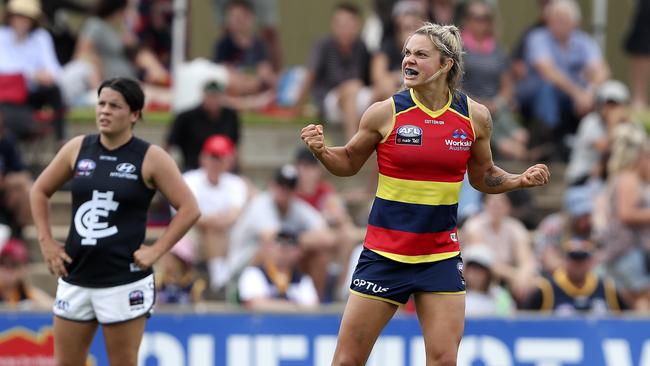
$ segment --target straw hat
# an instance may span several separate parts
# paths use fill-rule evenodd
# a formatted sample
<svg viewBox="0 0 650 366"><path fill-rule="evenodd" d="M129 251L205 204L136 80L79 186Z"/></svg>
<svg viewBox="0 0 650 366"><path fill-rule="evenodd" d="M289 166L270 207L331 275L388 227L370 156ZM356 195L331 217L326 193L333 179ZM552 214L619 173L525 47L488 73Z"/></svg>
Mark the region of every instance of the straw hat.
<svg viewBox="0 0 650 366"><path fill-rule="evenodd" d="M41 9L40 0L11 0L7 5L6 9L8 13L25 16L35 20L39 20L42 14Z"/></svg>

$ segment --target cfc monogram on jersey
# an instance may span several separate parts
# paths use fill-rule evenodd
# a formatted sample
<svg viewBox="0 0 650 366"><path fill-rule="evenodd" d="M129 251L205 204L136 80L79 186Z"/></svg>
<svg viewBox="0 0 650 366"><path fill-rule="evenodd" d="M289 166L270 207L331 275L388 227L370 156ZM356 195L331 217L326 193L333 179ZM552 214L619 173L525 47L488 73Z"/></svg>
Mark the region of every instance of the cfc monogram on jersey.
<svg viewBox="0 0 650 366"><path fill-rule="evenodd" d="M142 177L142 164L149 145L144 141L134 137L128 142L115 150L109 150L102 146L98 135L89 135L84 138L76 163L71 188L73 202L72 223L66 243L66 253L72 257L73 262L67 266L69 275L62 280L77 285L87 287L108 287L134 282L150 274L151 270L142 270L134 264L133 254L145 240L147 210L155 191L146 186Z"/></svg>
<svg viewBox="0 0 650 366"><path fill-rule="evenodd" d="M461 92L450 93L447 104L440 110L432 111L418 101L412 89L397 93L392 97L394 125L391 131L377 147L377 158L379 169L379 178L377 192L369 218L369 223L364 245L369 249L391 259L408 263L418 263L442 260L458 255L459 251L456 228L457 208L460 191L475 136L469 109L469 98Z"/></svg>

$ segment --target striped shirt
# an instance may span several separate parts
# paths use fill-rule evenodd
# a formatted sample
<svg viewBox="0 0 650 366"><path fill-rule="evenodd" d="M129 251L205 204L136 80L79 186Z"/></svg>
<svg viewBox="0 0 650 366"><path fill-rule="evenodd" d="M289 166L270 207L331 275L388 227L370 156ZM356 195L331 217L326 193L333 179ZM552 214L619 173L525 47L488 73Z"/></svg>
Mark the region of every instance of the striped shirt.
<svg viewBox="0 0 650 366"><path fill-rule="evenodd" d="M379 181L376 195L370 215L367 233L364 243L365 247L387 258L406 263L432 262L453 257L460 253L457 231L457 210L460 191L475 135L472 124L468 97L460 92L451 94L446 105L440 110L432 111L418 101L411 89L397 93L392 97L393 113L393 128L377 147L377 157L379 169Z"/></svg>

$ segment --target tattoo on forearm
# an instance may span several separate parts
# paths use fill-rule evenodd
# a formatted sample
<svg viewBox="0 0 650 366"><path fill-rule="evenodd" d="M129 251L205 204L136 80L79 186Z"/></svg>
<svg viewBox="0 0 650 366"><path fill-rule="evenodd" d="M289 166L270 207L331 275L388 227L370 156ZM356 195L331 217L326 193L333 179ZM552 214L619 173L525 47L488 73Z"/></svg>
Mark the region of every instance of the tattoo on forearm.
<svg viewBox="0 0 650 366"><path fill-rule="evenodd" d="M501 185L505 182L506 178L505 174L500 176L486 176L484 181L485 183L488 187L496 187Z"/></svg>

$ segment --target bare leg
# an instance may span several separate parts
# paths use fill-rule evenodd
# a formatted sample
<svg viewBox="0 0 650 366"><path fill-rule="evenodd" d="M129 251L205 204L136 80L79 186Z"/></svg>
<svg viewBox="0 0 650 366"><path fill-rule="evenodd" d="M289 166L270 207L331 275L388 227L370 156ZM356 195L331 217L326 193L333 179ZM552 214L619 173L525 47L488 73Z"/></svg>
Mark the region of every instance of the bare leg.
<svg viewBox="0 0 650 366"><path fill-rule="evenodd" d="M135 319L124 322L113 324L103 326L104 338L110 365L117 366L136 366L138 352L144 331L145 323L145 315Z"/></svg>
<svg viewBox="0 0 650 366"><path fill-rule="evenodd" d="M54 319L54 357L58 366L81 366L85 365L89 351L90 345L96 332L98 324L94 321L86 322L79 322L68 320L55 316Z"/></svg>
<svg viewBox="0 0 650 366"><path fill-rule="evenodd" d="M342 119L346 142L357 132L360 118L357 108L357 97L363 85L361 81L356 79L354 80L350 80L343 83L338 87L339 103L338 103L342 113Z"/></svg>
<svg viewBox="0 0 650 366"><path fill-rule="evenodd" d="M458 349L464 329L465 294L449 294L417 293L415 297L416 308L425 341L426 359L426 366L455 366L456 362Z"/></svg>
<svg viewBox="0 0 650 366"><path fill-rule="evenodd" d="M647 104L647 87L650 70L650 57L634 55L630 57L630 78L632 93L632 104L633 108L640 110L645 108Z"/></svg>
<svg viewBox="0 0 650 366"><path fill-rule="evenodd" d="M392 304L379 300L371 299L351 294L346 305L338 337L337 345L333 361L331 366L361 366L365 364L381 331L392 317L398 308L397 305Z"/></svg>

